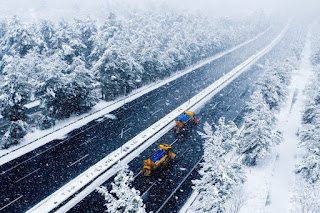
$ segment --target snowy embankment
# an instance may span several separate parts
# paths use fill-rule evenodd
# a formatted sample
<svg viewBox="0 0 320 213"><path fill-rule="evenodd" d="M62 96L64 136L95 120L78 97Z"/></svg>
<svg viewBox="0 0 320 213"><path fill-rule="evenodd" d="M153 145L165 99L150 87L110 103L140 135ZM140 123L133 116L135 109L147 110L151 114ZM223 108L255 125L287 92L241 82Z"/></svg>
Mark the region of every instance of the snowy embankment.
<svg viewBox="0 0 320 213"><path fill-rule="evenodd" d="M126 103L130 102L146 94L151 91L156 89L189 73L196 69L197 69L234 51L254 41L266 33L270 28L251 39L223 52L217 54L196 64L195 65L184 70L178 72L173 75L165 80L160 81L140 88L132 92L126 97L122 97L114 101L107 102L101 101L89 112L80 116L74 116L68 119L61 120L57 120L56 124L53 128L45 130L36 130L27 134L22 142L18 145L10 147L7 149L0 149L0 165L4 164L33 150L47 143L56 139L60 139L65 138L68 133L76 129L81 127L94 120L104 116L106 117L110 117L109 113L122 106Z"/></svg>
<svg viewBox="0 0 320 213"><path fill-rule="evenodd" d="M299 131L301 124L302 112L305 95L302 92L312 76L312 69L310 61L310 35L309 35L302 54L302 58L300 68L293 73L292 83L289 87L290 95L284 106L281 110L278 117L277 130L281 131L283 135L283 139L279 146L275 147L273 151L254 167L247 168L247 180L243 187L246 191L248 198L239 212L286 212L290 210L291 206L290 200L294 189L295 181L295 175L294 171L296 163L302 155L301 150L298 149L299 137Z"/></svg>
<svg viewBox="0 0 320 213"><path fill-rule="evenodd" d="M113 167L120 159L123 163L127 163L130 161L152 144L174 126L174 119L179 115L186 110L196 111L200 108L218 92L244 72L260 58L271 50L281 39L287 31L289 24L289 22L278 36L260 52L252 56L231 71L199 93L188 101L177 108L160 120L123 145L123 147L116 150L94 165L51 195L32 208L29 212L48 212L59 207L63 202L64 204L57 212L65 212L72 208L77 203L105 181L116 173L116 171Z"/></svg>

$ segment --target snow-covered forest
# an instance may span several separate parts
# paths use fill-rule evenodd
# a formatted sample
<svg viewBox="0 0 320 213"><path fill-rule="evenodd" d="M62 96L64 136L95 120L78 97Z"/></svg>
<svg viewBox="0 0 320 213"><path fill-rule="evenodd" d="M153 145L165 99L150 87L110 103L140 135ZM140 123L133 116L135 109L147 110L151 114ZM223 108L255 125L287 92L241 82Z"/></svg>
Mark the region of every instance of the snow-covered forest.
<svg viewBox="0 0 320 213"><path fill-rule="evenodd" d="M101 99L106 100L113 100L128 93L142 86L169 76L173 73L195 63L231 46L239 43L265 30L270 24L266 15L260 12L239 18L230 18L226 17L211 19L201 15L185 14L169 8L161 8L151 12L142 10L131 12L125 15L119 15L114 12L110 12L103 21L89 18L85 20L62 20L58 21L44 20L39 20L29 23L14 17L1 21L0 42L1 49L0 54L1 93L1 113L4 118L10 120L12 124L1 143L1 148L6 148L12 144L16 144L26 133L29 125L27 121L24 105L35 100L41 100L42 116L38 117L37 128L43 129L50 128L52 124L51 120L67 118L74 114L80 114L87 111Z"/></svg>

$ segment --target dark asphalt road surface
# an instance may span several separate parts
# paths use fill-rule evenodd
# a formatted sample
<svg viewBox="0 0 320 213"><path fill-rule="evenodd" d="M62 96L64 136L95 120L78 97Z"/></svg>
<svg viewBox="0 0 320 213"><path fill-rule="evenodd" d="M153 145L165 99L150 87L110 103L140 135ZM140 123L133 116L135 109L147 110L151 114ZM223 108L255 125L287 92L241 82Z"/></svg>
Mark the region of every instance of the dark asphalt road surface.
<svg viewBox="0 0 320 213"><path fill-rule="evenodd" d="M102 121L94 121L78 129L71 132L65 140L55 140L43 146L0 167L0 181L2 185L0 192L0 208L5 212L24 212L58 189L121 145L120 134L122 127L125 132L123 142L127 141L154 123L220 77L266 45L279 33L280 28L269 32L261 38L249 44L170 83L139 98L112 112L118 118L114 120L106 119ZM244 83L236 81L222 91L222 96L218 95L208 104L216 107L207 112L205 107L200 113L201 122L210 121L215 121L222 116L234 118L243 107L244 101L249 95L250 82L249 75L245 74L242 78ZM185 154L172 166L172 170L158 184L166 192L172 188L190 168L195 161L201 157L201 141L194 130L189 137L176 143L182 145L173 147L178 153L189 147ZM141 168L142 159L151 154L159 143L173 141L173 136L171 131L158 142L149 148L129 164L137 173ZM160 187L156 187L150 191L150 200L156 193ZM160 205L155 201L152 206L148 205L148 211ZM139 181L144 183L144 177ZM250 71L250 78L254 75ZM180 175L175 175L174 171ZM162 200L156 197L158 201Z"/></svg>

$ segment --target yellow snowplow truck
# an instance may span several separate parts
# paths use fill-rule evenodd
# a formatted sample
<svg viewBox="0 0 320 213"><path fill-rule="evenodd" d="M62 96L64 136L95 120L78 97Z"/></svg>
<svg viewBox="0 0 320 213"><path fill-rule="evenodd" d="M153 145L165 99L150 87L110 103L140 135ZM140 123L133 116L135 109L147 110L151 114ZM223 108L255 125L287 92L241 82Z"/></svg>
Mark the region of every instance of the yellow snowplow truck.
<svg viewBox="0 0 320 213"><path fill-rule="evenodd" d="M179 117L175 119L176 126L174 128L176 134L184 132L184 131L189 129L192 124L197 124L199 120L194 114L194 112L189 111L185 111L184 113L179 116Z"/></svg>
<svg viewBox="0 0 320 213"><path fill-rule="evenodd" d="M175 158L176 154L175 155L172 151L172 147L170 145L163 143L158 146L158 148L157 152L152 155L152 157L151 157L146 160L144 160L144 166L142 171L145 175L146 176L150 176L151 173L159 168L162 168L166 166L169 161Z"/></svg>

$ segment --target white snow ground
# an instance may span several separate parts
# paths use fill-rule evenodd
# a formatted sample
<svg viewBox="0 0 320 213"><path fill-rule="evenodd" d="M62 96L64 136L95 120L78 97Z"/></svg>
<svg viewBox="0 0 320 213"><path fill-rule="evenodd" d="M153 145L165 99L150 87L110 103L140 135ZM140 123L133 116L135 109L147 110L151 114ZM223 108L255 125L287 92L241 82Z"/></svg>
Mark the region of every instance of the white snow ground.
<svg viewBox="0 0 320 213"><path fill-rule="evenodd" d="M298 149L299 137L299 130L301 123L303 105L305 98L303 91L312 76L312 66L310 61L311 51L310 34L309 34L302 54L302 58L299 70L296 70L293 74L292 82L289 88L290 93L289 98L283 107L278 117L278 122L277 129L283 133L283 142L274 148L270 156L266 156L264 160L260 161L257 166L248 168L247 173L247 180L244 186L248 198L241 210L240 213L250 213L265 212L280 213L289 212L292 205L291 204L290 200L295 188L295 175L294 170L296 162L302 157L302 150Z"/></svg>
<svg viewBox="0 0 320 213"><path fill-rule="evenodd" d="M109 102L101 101L95 106L94 106L90 112L83 114L79 116L71 116L70 118L62 120L57 120L56 124L53 128L45 130L35 130L27 134L24 139L20 144L11 147L7 149L0 149L0 166L31 151L53 140L58 139L63 139L67 134L73 130L85 125L90 122L103 116L109 116L108 113L120 107L124 104L132 101L151 91L156 89L184 75L213 61L222 57L227 54L232 52L257 39L266 33L270 28L265 30L265 31L250 39L223 52L217 54L204 60L193 66L181 71L174 74L170 77L166 79L140 88L136 90L131 93L126 97L121 97L114 101Z"/></svg>

